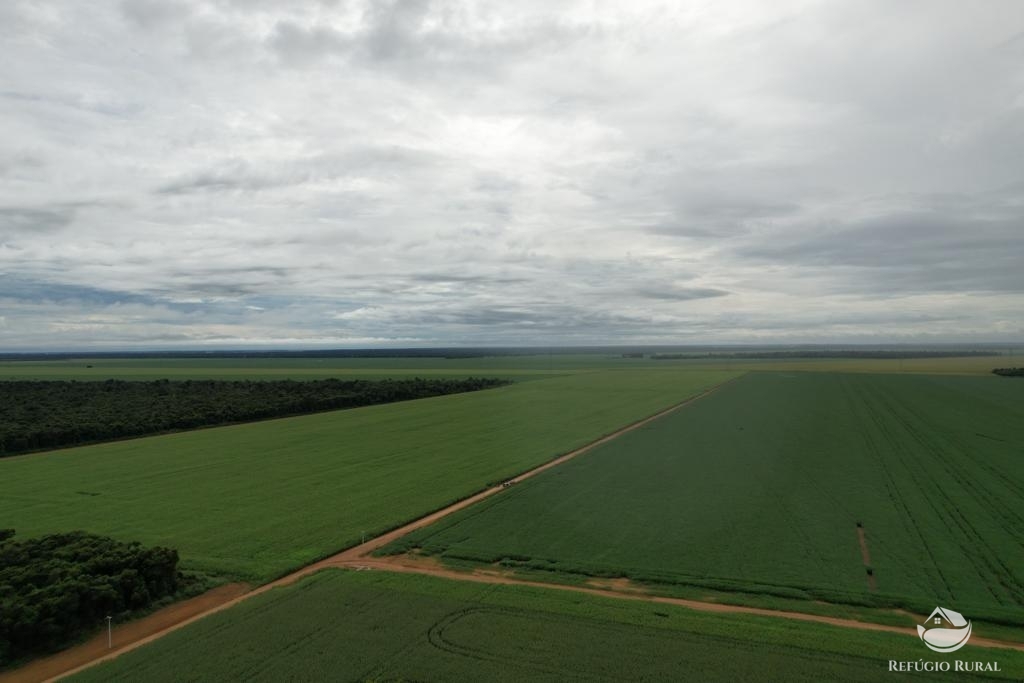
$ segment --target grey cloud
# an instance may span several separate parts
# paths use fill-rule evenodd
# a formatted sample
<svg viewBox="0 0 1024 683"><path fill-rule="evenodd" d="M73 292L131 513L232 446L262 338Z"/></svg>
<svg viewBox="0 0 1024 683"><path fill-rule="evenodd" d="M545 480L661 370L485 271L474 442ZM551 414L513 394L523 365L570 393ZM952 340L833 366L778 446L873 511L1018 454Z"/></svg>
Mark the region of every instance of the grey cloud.
<svg viewBox="0 0 1024 683"><path fill-rule="evenodd" d="M199 192L253 191L298 184L308 179L308 175L290 176L280 173L276 174L255 169L249 164L240 160L234 160L214 168L179 177L160 186L156 191L160 194L172 195Z"/></svg>
<svg viewBox="0 0 1024 683"><path fill-rule="evenodd" d="M192 10L186 3L175 0L123 0L120 4L121 11L127 20L144 29L152 29L173 22L180 22L192 14Z"/></svg>
<svg viewBox="0 0 1024 683"><path fill-rule="evenodd" d="M679 200L674 208L671 219L652 224L646 228L650 233L671 236L703 238L726 237L749 232L753 223L759 223L792 216L799 213L800 205L790 202L772 201L740 196L723 197L710 193L704 197L693 197L688 200Z"/></svg>
<svg viewBox="0 0 1024 683"><path fill-rule="evenodd" d="M19 207L0 207L0 242L11 235L27 232L35 232L50 233L64 228L70 224L74 218L76 208L72 206L61 206L54 208Z"/></svg>
<svg viewBox="0 0 1024 683"><path fill-rule="evenodd" d="M15 179L29 179L32 174L37 174L46 167L47 163L42 156L29 152L22 151L6 155L0 155L0 177L7 177Z"/></svg>
<svg viewBox="0 0 1024 683"><path fill-rule="evenodd" d="M376 3L370 6L367 18L368 29L364 37L364 48L368 57L374 61L383 61L420 56L423 52L431 50L430 41L417 40L425 19L430 13L430 2L423 0L393 0Z"/></svg>
<svg viewBox="0 0 1024 683"><path fill-rule="evenodd" d="M440 321L471 334L499 332L515 336L517 330L542 330L568 336L589 333L602 329L608 334L620 335L624 328L640 323L650 323L650 317L642 314L596 311L586 307L567 304L554 304L536 301L528 305L495 307L484 304L465 304L437 306L426 311L402 306L387 306L380 309L371 317L370 330L397 330L401 333L408 333L423 325L436 325Z"/></svg>
<svg viewBox="0 0 1024 683"><path fill-rule="evenodd" d="M715 222L724 221L730 222L743 220L767 218L792 214L799 209L798 205L790 202L772 201L766 201L737 196L729 197L697 198L685 206L685 212L699 220L709 219Z"/></svg>
<svg viewBox="0 0 1024 683"><path fill-rule="evenodd" d="M515 284L528 283L530 279L518 277L487 276L475 275L469 275L449 273L419 273L411 276L410 279L414 282L437 283L446 283L451 282L465 284L490 285Z"/></svg>
<svg viewBox="0 0 1024 683"><path fill-rule="evenodd" d="M145 296L128 292L119 292L91 286L71 285L9 275L0 273L0 300L41 303L46 302L106 305L118 303L150 303L153 301Z"/></svg>
<svg viewBox="0 0 1024 683"><path fill-rule="evenodd" d="M502 174L494 172L482 172L477 174L475 188L478 191L489 193L497 193L501 194L521 191L524 187L520 181Z"/></svg>
<svg viewBox="0 0 1024 683"><path fill-rule="evenodd" d="M33 234L44 235L63 230L71 226L82 212L97 209L109 209L117 207L121 204L117 201L102 199L77 200L53 202L36 206L28 205L16 205L0 206L0 241Z"/></svg>
<svg viewBox="0 0 1024 683"><path fill-rule="evenodd" d="M738 255L760 261L798 266L846 268L849 280L837 289L894 292L1000 291L1024 293L1024 239L1020 236L1024 222L1024 210L1017 216L985 216L986 208L977 207L978 214L960 213L948 207L944 212L928 211L896 213L834 226L807 226L735 250Z"/></svg>
<svg viewBox="0 0 1024 683"><path fill-rule="evenodd" d="M304 66L323 59L336 57L368 65L385 65L396 67L395 75L410 73L422 74L439 67L449 73L457 71L470 75L507 67L515 58L534 52L558 49L591 30L586 27L572 26L560 20L492 25L483 30L471 31L463 16L469 8L458 3L423 0L387 0L363 4L362 20L358 28L346 31L324 23L302 23L292 20L278 21L267 43L283 63L293 66Z"/></svg>
<svg viewBox="0 0 1024 683"><path fill-rule="evenodd" d="M392 145L385 146L354 145L343 152L297 157L285 157L277 160L255 162L238 158L227 159L205 168L180 176L162 184L156 190L157 194L172 195L208 192L253 192L349 177L364 177L398 172L408 174L441 162L440 156L426 151Z"/></svg>
<svg viewBox="0 0 1024 683"><path fill-rule="evenodd" d="M6 90L0 92L0 98L8 101L38 105L66 107L87 112L100 114L114 117L125 117L139 114L143 108L137 103L106 97L90 97L77 93L72 94L60 93L37 93Z"/></svg>
<svg viewBox="0 0 1024 683"><path fill-rule="evenodd" d="M637 295L645 298L666 300L671 301L686 301L726 296L731 293L724 290L712 288L671 288L661 289L639 288L632 291Z"/></svg>
<svg viewBox="0 0 1024 683"><path fill-rule="evenodd" d="M302 65L338 53L345 53L350 44L350 40L339 32L329 27L304 27L292 21L282 21L277 24L269 41L270 46L283 62L295 66Z"/></svg>

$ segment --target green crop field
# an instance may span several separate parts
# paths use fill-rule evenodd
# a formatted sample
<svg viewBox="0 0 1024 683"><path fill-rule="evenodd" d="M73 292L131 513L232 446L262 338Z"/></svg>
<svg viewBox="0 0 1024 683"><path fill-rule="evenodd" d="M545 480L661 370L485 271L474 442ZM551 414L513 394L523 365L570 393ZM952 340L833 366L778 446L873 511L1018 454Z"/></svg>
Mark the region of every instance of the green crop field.
<svg viewBox="0 0 1024 683"><path fill-rule="evenodd" d="M616 576L713 589L869 605L902 605L925 611L940 603L976 617L1024 624L1024 382L994 377L789 373L750 373L699 401L392 544L389 553L418 546L456 562L468 561L574 574ZM871 588L858 541L858 522L863 525L877 589Z"/></svg>
<svg viewBox="0 0 1024 683"><path fill-rule="evenodd" d="M187 568L253 581L269 579L375 535L582 445L733 376L725 371L598 371L526 382L486 391L117 442L3 459L0 463L0 528L15 527L20 538L76 529L178 549Z"/></svg>
<svg viewBox="0 0 1024 683"><path fill-rule="evenodd" d="M210 680L280 681L285 680L485 680L489 681L644 680L759 681L878 681L888 677L889 660L918 662L926 651L914 635L867 632L773 618L700 613L677 607L521 586L482 585L413 575L327 570L287 588L276 589L175 632L151 644L70 678L77 682ZM972 648L964 659L999 662L1000 673L986 675L1019 681L1024 674L1024 652ZM973 680L970 674L949 673L949 680ZM944 680L942 673L921 675L929 680Z"/></svg>

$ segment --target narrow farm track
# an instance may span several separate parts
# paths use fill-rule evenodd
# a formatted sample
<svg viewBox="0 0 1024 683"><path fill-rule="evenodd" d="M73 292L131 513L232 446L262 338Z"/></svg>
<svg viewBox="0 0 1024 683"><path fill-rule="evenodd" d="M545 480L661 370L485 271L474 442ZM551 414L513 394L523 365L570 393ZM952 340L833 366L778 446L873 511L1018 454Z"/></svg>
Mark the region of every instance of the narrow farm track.
<svg viewBox="0 0 1024 683"><path fill-rule="evenodd" d="M290 585L312 574L327 568L388 571L425 574L455 580L494 584L521 585L556 590L574 591L611 598L636 600L680 606L704 612L745 614L789 619L863 630L891 632L916 637L912 629L825 616L651 595L625 586L622 591L599 587L577 586L537 582L489 572L459 572L420 558L405 556L381 558L371 556L374 551L414 531L503 491L504 485L497 485L393 530L240 595L221 600L203 611L189 614L160 630L132 639L131 631L118 632L117 647L95 654L88 660L80 650L88 645L78 646L0 676L0 683L36 683L40 681L55 681L131 651L212 614L225 610L245 600L278 587ZM742 376L740 375L563 455L510 479L513 484L528 479L707 396ZM971 645L1024 651L1024 643L976 638L971 639ZM43 662L49 663L44 672L35 665ZM55 666L62 661L67 667ZM155 618L166 610L151 615Z"/></svg>
<svg viewBox="0 0 1024 683"><path fill-rule="evenodd" d="M74 674L101 662L113 659L212 614L225 610L245 600L277 587L289 585L320 570L332 567L348 567L379 548L415 530L428 525L504 490L504 485L498 485L478 493L340 553L306 566L281 578L239 595L228 595L220 588L188 601L172 605L149 616L116 629L113 648L105 649L105 634L51 656L35 660L17 669L0 674L0 683L34 683L54 681ZM743 375L737 375L698 394L604 436L588 444L527 471L509 480L517 483L589 451L594 448L677 410L714 392ZM180 608L187 604L202 604L205 608L199 611Z"/></svg>

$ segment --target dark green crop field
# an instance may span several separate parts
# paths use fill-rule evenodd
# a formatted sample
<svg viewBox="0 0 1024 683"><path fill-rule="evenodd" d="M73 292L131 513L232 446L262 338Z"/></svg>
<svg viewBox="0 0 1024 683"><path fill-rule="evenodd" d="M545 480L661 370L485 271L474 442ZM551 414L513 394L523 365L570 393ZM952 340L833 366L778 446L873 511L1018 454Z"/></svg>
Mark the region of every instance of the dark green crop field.
<svg viewBox="0 0 1024 683"><path fill-rule="evenodd" d="M1024 624L1024 383L996 377L919 376L798 373L751 373L689 406L397 542L390 552L417 546L450 559L601 576L621 576L680 585L855 604L905 606L927 612L936 604L949 605L969 616ZM858 524L862 524L876 588L871 587L858 539Z"/></svg>
<svg viewBox="0 0 1024 683"><path fill-rule="evenodd" d="M380 680L439 681L693 680L706 681L879 681L891 676L888 661L936 660L914 636L860 631L775 618L700 613L677 607L521 586L482 585L413 575L327 570L287 588L276 589L175 632L151 644L75 676L72 681L260 681L307 680L367 681ZM972 648L962 659L999 662L1000 673L986 675L1019 681L1024 674L1024 652ZM942 674L894 674L902 679L947 680ZM974 680L971 674L949 673L948 680Z"/></svg>
<svg viewBox="0 0 1024 683"><path fill-rule="evenodd" d="M260 582L294 569L411 520L571 450L734 376L729 372L668 370L592 372L520 383L484 391L145 438L0 459L0 526L16 528L20 538L81 529L125 540L176 548L185 568Z"/></svg>

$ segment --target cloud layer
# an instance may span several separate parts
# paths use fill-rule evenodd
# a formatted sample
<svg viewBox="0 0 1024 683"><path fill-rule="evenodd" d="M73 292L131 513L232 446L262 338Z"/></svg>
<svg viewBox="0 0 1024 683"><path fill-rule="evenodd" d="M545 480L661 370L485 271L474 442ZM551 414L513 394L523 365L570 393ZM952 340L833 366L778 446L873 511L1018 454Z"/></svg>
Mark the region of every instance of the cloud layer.
<svg viewBox="0 0 1024 683"><path fill-rule="evenodd" d="M289 345L393 345L765 342L1019 341L1024 333L1024 8L1014 0L969 9L960 1L670 3L373 1L304 3L147 0L89 3L12 1L0 10L0 345L1 349Z"/></svg>

